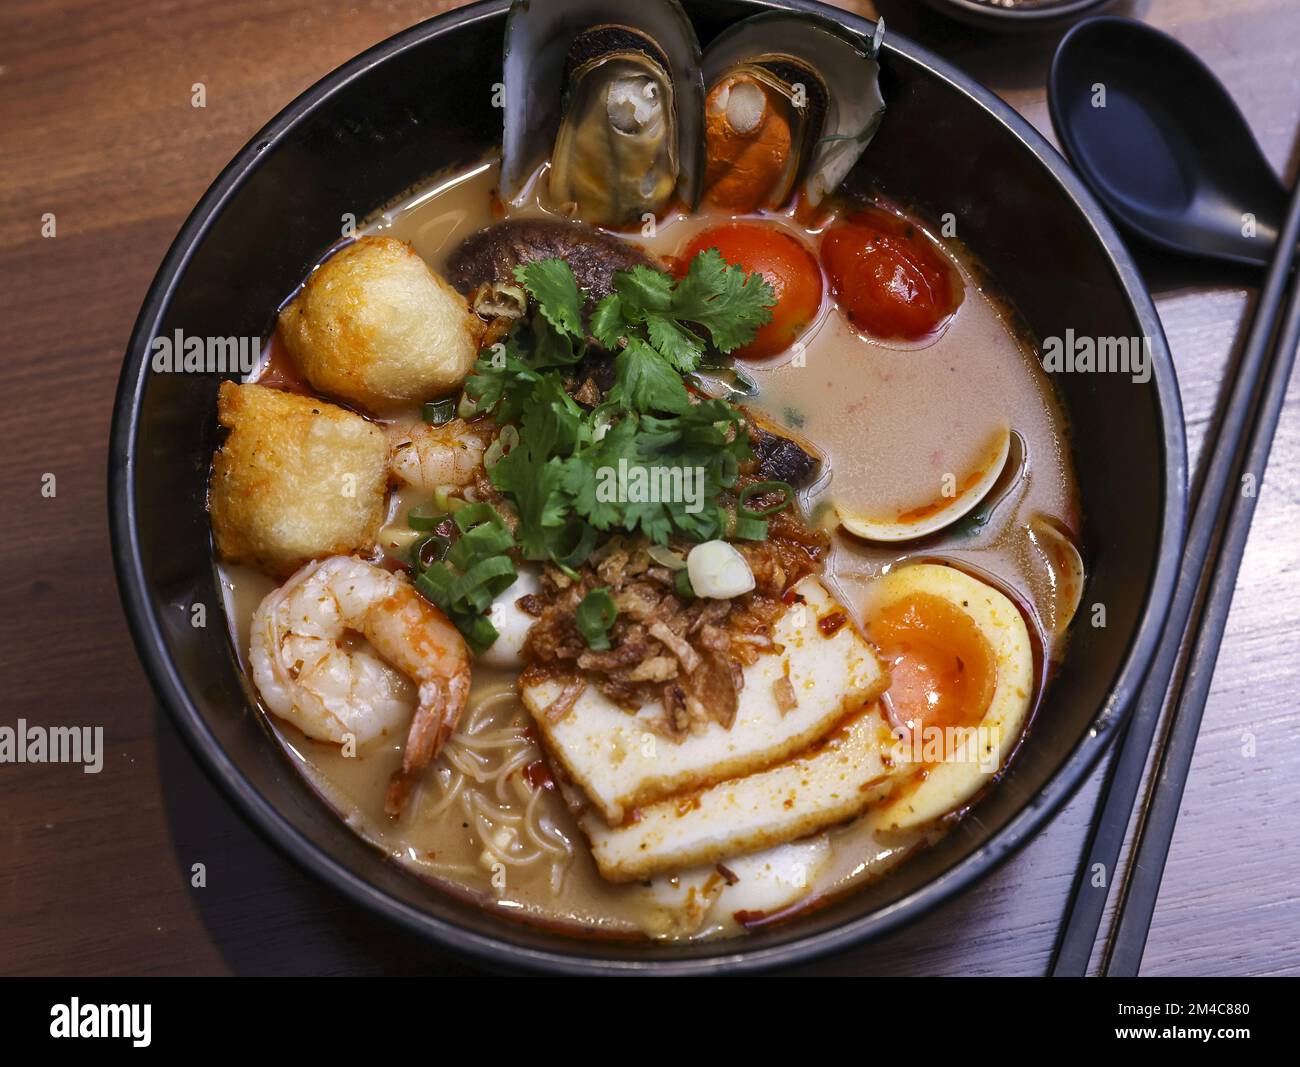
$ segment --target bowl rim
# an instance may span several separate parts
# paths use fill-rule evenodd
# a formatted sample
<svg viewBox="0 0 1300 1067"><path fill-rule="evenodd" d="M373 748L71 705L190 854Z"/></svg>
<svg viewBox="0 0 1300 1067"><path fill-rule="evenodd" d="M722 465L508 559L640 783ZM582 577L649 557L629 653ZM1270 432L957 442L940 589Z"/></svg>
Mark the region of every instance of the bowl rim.
<svg viewBox="0 0 1300 1067"><path fill-rule="evenodd" d="M716 954L678 960L601 958L515 944L504 922L501 937L483 935L400 902L333 859L299 832L246 780L215 738L184 684L148 595L140 546L135 485L140 409L149 369L148 346L195 252L237 189L257 170L264 155L321 104L392 57L451 31L500 18L509 7L509 0L484 0L414 25L362 52L306 89L251 138L212 183L180 229L152 281L132 331L114 401L108 460L109 525L119 594L142 665L156 695L208 776L256 830L297 864L367 910L421 936L494 967L570 974L743 972L803 962L849 948L922 915L992 871L1027 842L1081 785L1124 721L1155 650L1174 585L1186 517L1186 449L1180 397L1173 362L1154 305L1136 267L1098 202L1061 156L1031 124L991 92L911 40L891 33L884 45L989 112L1049 172L1109 259L1116 281L1152 346L1157 407L1164 454L1164 493L1158 557L1134 634L1109 694L1081 738L1043 788L1000 831L955 865L895 903L816 934L770 947L720 940ZM871 22L809 0L757 0L756 6L807 11L835 18L863 32Z"/></svg>
<svg viewBox="0 0 1300 1067"><path fill-rule="evenodd" d="M989 31L1006 30L1050 30L1114 1L1110 0L1053 0L1041 7L1027 8L1007 8L976 0L924 0L925 4L933 10L963 23Z"/></svg>

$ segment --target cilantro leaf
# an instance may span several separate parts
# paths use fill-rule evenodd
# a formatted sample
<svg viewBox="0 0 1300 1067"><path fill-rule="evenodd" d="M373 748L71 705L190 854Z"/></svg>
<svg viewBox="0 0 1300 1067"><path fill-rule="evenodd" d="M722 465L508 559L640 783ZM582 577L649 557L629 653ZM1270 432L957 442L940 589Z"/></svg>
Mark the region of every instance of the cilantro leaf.
<svg viewBox="0 0 1300 1067"><path fill-rule="evenodd" d="M500 459L491 471L491 481L496 488L509 495L519 517L517 538L524 556L529 559L542 560L550 558L552 545L556 536L565 523L570 501L564 490L564 464L559 458L548 458L544 448L525 438L520 444Z"/></svg>
<svg viewBox="0 0 1300 1067"><path fill-rule="evenodd" d="M666 315L653 312L645 315L644 320L650 341L654 348L664 355L678 371L685 373L695 370L698 366L705 347L703 340L685 325Z"/></svg>
<svg viewBox="0 0 1300 1067"><path fill-rule="evenodd" d="M615 290L634 317L639 317L642 313L650 311L667 312L673 305L673 278L665 272L638 265L630 270L616 272L613 281Z"/></svg>
<svg viewBox="0 0 1300 1067"><path fill-rule="evenodd" d="M620 340L627 334L629 324L625 318L620 295L615 292L608 295L597 303L589 322L590 332L603 347L612 352L618 349Z"/></svg>
<svg viewBox="0 0 1300 1067"><path fill-rule="evenodd" d="M637 337L629 337L626 345L614 359L615 381L608 395L611 402L629 411L649 411L682 412L690 406L689 395L680 375L670 362L649 344Z"/></svg>
<svg viewBox="0 0 1300 1067"><path fill-rule="evenodd" d="M540 379L540 375L527 362L527 349L518 331L512 331L502 342L480 352L472 374L466 381L465 392L474 401L477 408L485 412L495 412L499 422L508 422L517 418L521 409L522 401Z"/></svg>
<svg viewBox="0 0 1300 1067"><path fill-rule="evenodd" d="M715 346L723 352L731 352L752 340L757 331L771 319L771 308L776 304L776 294L759 273L747 274L742 268L729 266L717 250L710 248L698 254L691 262L686 275L678 283L674 291L671 312L674 317L695 323L707 329Z"/></svg>
<svg viewBox="0 0 1300 1067"><path fill-rule="evenodd" d="M695 257L683 279L644 266L614 274L613 291L587 312L587 303L564 260L539 261L517 269L516 276L530 293L530 310L492 351L482 353L465 391L500 425L517 425L520 439L490 470L491 483L509 500L519 520L513 536L523 557L573 567L587 559L602 532L621 529L663 544L677 536L699 541L725 536L729 520L717 497L735 484L740 464L750 451L743 413L724 399L693 399L682 376L749 340L769 317L774 293L759 277L727 265L714 249ZM574 366L588 357L588 336L612 353L614 382L602 402L591 410L573 400ZM475 574L475 595L461 594L463 610L473 613L500 564L487 562Z"/></svg>
<svg viewBox="0 0 1300 1067"><path fill-rule="evenodd" d="M514 268L515 278L535 300L541 313L558 333L580 340L585 337L582 321L583 296L567 261L559 258L536 260Z"/></svg>

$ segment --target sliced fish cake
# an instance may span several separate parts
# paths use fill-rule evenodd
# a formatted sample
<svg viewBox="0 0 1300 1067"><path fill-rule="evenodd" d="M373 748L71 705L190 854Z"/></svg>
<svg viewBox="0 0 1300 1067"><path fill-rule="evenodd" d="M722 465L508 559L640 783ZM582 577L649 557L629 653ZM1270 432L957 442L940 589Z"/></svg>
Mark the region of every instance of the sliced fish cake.
<svg viewBox="0 0 1300 1067"><path fill-rule="evenodd" d="M678 742L654 734L646 719L662 711L657 703L642 709L641 715L629 714L591 685L562 720L552 723L543 711L561 693L561 682L550 680L523 689L522 696L554 761L610 825L619 825L628 809L772 765L806 748L848 713L875 700L887 685L887 677L875 652L849 620L848 615L817 578L810 575L795 588L804 601L790 608L775 626L774 639L785 651L764 655L746 669L736 717L730 729L714 723ZM787 678L797 703L793 709L783 711L776 689Z"/></svg>
<svg viewBox="0 0 1300 1067"><path fill-rule="evenodd" d="M893 737L876 703L843 722L829 736L800 755L762 771L638 808L624 825L611 828L594 809L582 809L579 796L570 784L564 795L578 804L578 823L588 837L601 876L612 882L628 882L756 851L798 839L854 817L885 796L891 785L892 765L889 758Z"/></svg>

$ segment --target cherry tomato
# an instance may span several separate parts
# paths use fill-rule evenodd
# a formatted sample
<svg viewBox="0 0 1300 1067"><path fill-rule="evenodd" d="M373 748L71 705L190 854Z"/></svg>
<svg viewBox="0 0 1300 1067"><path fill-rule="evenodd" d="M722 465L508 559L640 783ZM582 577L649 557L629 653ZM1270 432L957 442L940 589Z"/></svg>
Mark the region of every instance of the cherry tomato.
<svg viewBox="0 0 1300 1067"><path fill-rule="evenodd" d="M935 331L960 305L963 295L961 279L928 237L904 219L880 210L857 211L829 227L823 238L820 258L830 280L832 294L856 329L881 339L915 340Z"/></svg>
<svg viewBox="0 0 1300 1067"><path fill-rule="evenodd" d="M745 358L767 358L785 351L814 320L821 305L823 281L816 258L798 239L780 227L757 222L735 222L711 228L696 235L678 259L677 273L684 273L692 259L701 251L715 247L726 262L750 272L760 272L777 297L771 320L759 330L754 340L734 353Z"/></svg>

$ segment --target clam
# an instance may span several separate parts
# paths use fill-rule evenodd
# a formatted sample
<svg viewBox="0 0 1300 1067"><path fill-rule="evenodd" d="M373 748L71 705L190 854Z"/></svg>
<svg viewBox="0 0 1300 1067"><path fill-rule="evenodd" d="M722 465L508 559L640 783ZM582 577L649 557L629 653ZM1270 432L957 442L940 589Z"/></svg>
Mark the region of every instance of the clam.
<svg viewBox="0 0 1300 1067"><path fill-rule="evenodd" d="M807 203L815 205L841 183L878 128L885 109L879 88L877 55L885 26L881 19L870 41L823 17L802 13L765 13L742 21L718 36L704 55L706 160L705 203L738 214L785 204L800 185Z"/></svg>
<svg viewBox="0 0 1300 1067"><path fill-rule="evenodd" d="M505 107L501 193L506 200L519 203L539 167L549 159L548 189L553 204L594 225L622 229L663 213L675 195L692 205L698 198L703 94L699 47L691 23L675 0L640 0L613 5L607 0L514 0L507 25L504 64Z"/></svg>
<svg viewBox="0 0 1300 1067"><path fill-rule="evenodd" d="M1077 611L1082 597L1085 578L1085 570L1081 554L1074 541L1056 521L1038 514L1029 521L1028 538L1047 586L1047 594L1045 598L1044 623L1053 635L1058 637L1064 634Z"/></svg>
<svg viewBox="0 0 1300 1067"><path fill-rule="evenodd" d="M1001 499L1019 479L1025 464L1024 446L1019 436L1004 425L995 432L972 469L959 479L952 479L945 488L951 488L931 502L886 516L866 516L837 503L836 510L841 525L852 534L865 540L884 543L911 541L933 534L957 522L983 503Z"/></svg>

